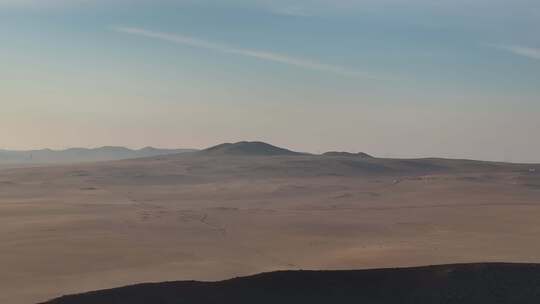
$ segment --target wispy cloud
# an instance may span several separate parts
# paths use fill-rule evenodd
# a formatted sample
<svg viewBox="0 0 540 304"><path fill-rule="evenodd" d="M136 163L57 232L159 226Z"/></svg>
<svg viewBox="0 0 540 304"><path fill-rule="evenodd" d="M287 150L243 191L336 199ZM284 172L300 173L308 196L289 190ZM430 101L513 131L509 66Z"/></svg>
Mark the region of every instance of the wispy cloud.
<svg viewBox="0 0 540 304"><path fill-rule="evenodd" d="M114 27L113 30L117 32L141 36L145 37L169 42L192 47L207 49L229 54L237 55L254 58L261 60L295 66L300 68L332 73L346 76L367 78L372 79L379 79L368 74L353 70L340 66L329 64L319 62L303 58L293 57L287 55L261 50L256 50L244 48L232 47L224 44L212 42L184 35L159 32L133 27Z"/></svg>
<svg viewBox="0 0 540 304"><path fill-rule="evenodd" d="M519 56L525 57L536 60L540 60L540 48L534 48L516 45L498 45L490 44L490 46L496 48L500 50L506 51Z"/></svg>

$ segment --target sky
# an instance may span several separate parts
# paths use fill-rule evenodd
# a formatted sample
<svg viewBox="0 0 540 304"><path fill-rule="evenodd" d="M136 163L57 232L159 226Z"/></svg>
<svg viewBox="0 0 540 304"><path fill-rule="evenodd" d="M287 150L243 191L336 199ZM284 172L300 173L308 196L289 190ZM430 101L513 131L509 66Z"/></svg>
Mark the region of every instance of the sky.
<svg viewBox="0 0 540 304"><path fill-rule="evenodd" d="M300 151L321 152L330 150L363 151L382 157L447 157L519 162L540 162L540 0L169 0L0 0L0 149L20 149L86 147L113 145L135 148L143 146L201 148L224 142L259 140Z"/></svg>

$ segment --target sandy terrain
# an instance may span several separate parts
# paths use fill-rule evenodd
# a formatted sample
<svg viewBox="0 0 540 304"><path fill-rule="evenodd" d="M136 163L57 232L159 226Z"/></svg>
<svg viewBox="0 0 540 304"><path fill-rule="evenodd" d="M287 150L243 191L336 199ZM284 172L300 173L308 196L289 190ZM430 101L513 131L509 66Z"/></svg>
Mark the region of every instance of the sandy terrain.
<svg viewBox="0 0 540 304"><path fill-rule="evenodd" d="M439 160L402 161L396 160L356 160L311 156L257 157L183 156L37 168L0 169L0 303L22 304L38 302L66 294L143 282L191 279L215 280L273 270L290 269L351 269L467 262L540 262L540 174L528 170L540 167Z"/></svg>

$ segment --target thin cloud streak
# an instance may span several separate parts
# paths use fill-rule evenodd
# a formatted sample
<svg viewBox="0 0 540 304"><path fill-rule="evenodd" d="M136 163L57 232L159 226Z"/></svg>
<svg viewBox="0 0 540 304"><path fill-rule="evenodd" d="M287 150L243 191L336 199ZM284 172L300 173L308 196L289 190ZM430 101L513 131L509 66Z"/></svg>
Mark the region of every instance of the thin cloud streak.
<svg viewBox="0 0 540 304"><path fill-rule="evenodd" d="M305 8L296 6L290 6L292 7L287 7L274 10L272 12L278 15L288 16L297 17L312 17L316 15L313 12L309 11Z"/></svg>
<svg viewBox="0 0 540 304"><path fill-rule="evenodd" d="M492 47L512 53L512 54L536 60L540 60L540 48L532 48L523 46L515 45L491 45Z"/></svg>
<svg viewBox="0 0 540 304"><path fill-rule="evenodd" d="M301 68L337 74L352 77L359 77L376 80L380 79L367 74L340 66L322 63L310 60L267 51L232 47L225 45L183 35L157 32L135 27L114 27L113 30L117 32L141 36L193 47L207 49L229 54L237 55L254 58L261 60L295 66Z"/></svg>

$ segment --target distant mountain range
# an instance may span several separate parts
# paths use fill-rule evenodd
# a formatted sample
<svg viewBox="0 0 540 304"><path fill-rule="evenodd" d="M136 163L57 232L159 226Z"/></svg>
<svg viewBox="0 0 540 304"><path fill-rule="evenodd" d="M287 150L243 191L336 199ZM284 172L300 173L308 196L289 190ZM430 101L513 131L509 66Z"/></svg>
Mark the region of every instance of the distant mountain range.
<svg viewBox="0 0 540 304"><path fill-rule="evenodd" d="M148 157L183 153L197 151L192 149L161 149L150 147L134 150L123 147L107 146L89 149L87 148L72 148L64 150L54 150L48 149L24 151L4 150L0 150L0 164L47 164L68 163L87 162L102 161L117 160Z"/></svg>
<svg viewBox="0 0 540 304"><path fill-rule="evenodd" d="M489 303L512 304L538 303L540 295L540 266L536 264L462 264L409 268L348 271L284 271L264 274L218 282L198 282L192 281L143 284L120 288L62 297L43 304L148 304L155 303L172 304L187 303L206 304L229 303L262 303L266 304L281 303L304 303L317 304L328 303L351 304L361 303L394 304L400 303L419 304L437 304L442 303L469 304Z"/></svg>
<svg viewBox="0 0 540 304"><path fill-rule="evenodd" d="M150 147L135 150L124 147L116 146L107 146L96 148L71 148L63 150L56 150L46 149L22 151L12 150L4 150L0 149L0 165L21 165L44 164L62 164L84 162L107 161L140 158L168 155L180 154L190 152L197 152L196 155L203 156L302 156L311 155L307 153L296 152L291 150L275 146L267 143L255 141L243 141L235 143L224 143L203 150L189 149L161 149ZM336 157L359 158L373 158L369 155L361 152L357 153L341 152L327 152L322 156Z"/></svg>

